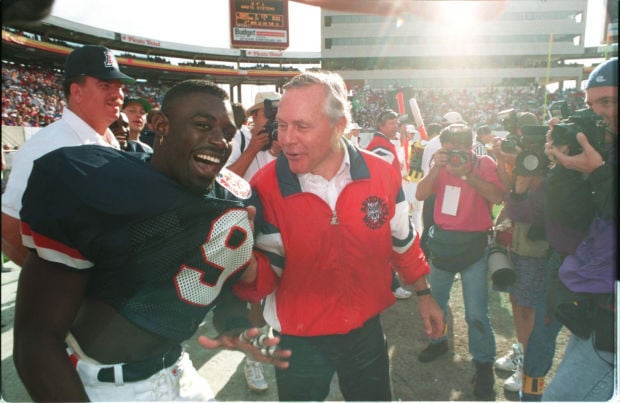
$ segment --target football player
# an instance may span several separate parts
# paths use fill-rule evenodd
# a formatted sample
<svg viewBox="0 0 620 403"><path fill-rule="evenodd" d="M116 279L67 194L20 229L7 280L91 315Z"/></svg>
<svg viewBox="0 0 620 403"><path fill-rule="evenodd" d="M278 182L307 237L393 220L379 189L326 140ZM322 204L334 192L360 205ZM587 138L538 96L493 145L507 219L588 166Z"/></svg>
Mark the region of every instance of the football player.
<svg viewBox="0 0 620 403"><path fill-rule="evenodd" d="M231 153L230 142L236 131L227 94L211 82L199 80L189 80L176 85L166 93L161 110L154 118L154 127L162 142L148 164L127 153L95 145L62 148L46 155L35 162L20 212L23 242L31 251L23 267L19 281L14 328L14 361L21 379L34 401L63 401L209 400L215 397L207 383L195 370L181 343L194 335L210 309L216 307L214 323L221 324L219 338L198 337L200 344L207 348L225 348L241 350L259 360L286 369L289 350L276 350L279 338L258 337L258 328L250 328L246 317L233 317L226 301L236 301L232 293L235 281L243 282L246 287L253 284L261 292L256 259L252 254L253 236L248 212L240 202L215 197L214 181Z"/></svg>

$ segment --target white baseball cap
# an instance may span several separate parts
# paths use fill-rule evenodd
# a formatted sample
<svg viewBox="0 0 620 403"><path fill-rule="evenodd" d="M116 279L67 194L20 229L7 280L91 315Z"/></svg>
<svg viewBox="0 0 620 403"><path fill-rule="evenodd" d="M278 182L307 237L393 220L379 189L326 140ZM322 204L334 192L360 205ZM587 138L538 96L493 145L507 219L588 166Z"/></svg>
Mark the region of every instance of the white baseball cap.
<svg viewBox="0 0 620 403"><path fill-rule="evenodd" d="M282 98L280 93L269 91L264 92L258 92L255 97L254 105L246 110L246 116L250 116L254 111L260 109L264 107L264 101L267 99L274 101L278 101Z"/></svg>

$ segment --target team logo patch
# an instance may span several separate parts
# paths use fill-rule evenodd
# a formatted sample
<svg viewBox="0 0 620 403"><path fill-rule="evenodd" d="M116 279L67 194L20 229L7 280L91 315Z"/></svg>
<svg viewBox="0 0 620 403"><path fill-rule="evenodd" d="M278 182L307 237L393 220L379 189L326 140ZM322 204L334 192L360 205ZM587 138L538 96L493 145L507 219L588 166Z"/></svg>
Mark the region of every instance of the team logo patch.
<svg viewBox="0 0 620 403"><path fill-rule="evenodd" d="M387 205L385 201L380 198L376 196L371 196L363 201L361 210L365 214L364 219L365 224L371 229L375 229L379 228L385 224L387 220L389 210Z"/></svg>
<svg viewBox="0 0 620 403"><path fill-rule="evenodd" d="M105 53L106 58L104 63L106 68L113 68L118 69L118 65L116 59L110 50Z"/></svg>

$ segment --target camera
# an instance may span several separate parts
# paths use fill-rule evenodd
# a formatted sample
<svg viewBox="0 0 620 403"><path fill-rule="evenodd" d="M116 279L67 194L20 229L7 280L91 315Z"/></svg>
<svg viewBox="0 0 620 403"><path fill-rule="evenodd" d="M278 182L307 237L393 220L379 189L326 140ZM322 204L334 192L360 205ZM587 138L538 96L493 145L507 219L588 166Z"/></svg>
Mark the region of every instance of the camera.
<svg viewBox="0 0 620 403"><path fill-rule="evenodd" d="M496 287L501 290L513 284L517 278L517 274L509 257L505 248L497 244L491 244L487 251L487 264L491 280Z"/></svg>
<svg viewBox="0 0 620 403"><path fill-rule="evenodd" d="M505 138L501 140L500 146L502 151L508 153L516 153L517 151L517 146L519 146L520 141L519 137L515 134L508 134Z"/></svg>
<svg viewBox="0 0 620 403"><path fill-rule="evenodd" d="M515 135L517 131L518 125L518 119L517 112L513 108L501 111L500 111L497 116L499 120L503 126L510 134Z"/></svg>
<svg viewBox="0 0 620 403"><path fill-rule="evenodd" d="M278 125L276 121L277 109L277 101L268 99L264 99L264 114L267 119L267 121L264 126L260 133L266 132L269 138L269 140L262 150L266 151L270 149L272 145L272 143L278 139Z"/></svg>
<svg viewBox="0 0 620 403"><path fill-rule="evenodd" d="M518 155L516 160L514 173L521 176L528 176L544 174L549 166L550 161L545 151L546 134L548 130L548 126L532 125L525 125L521 127L522 135L519 140L519 146L522 150Z"/></svg>
<svg viewBox="0 0 620 403"><path fill-rule="evenodd" d="M534 125L523 125L521 129L522 136L510 134L505 137L501 142L501 149L503 152L514 153L518 152L517 147L521 150L516 159L515 174L522 176L529 176L541 174L545 172L549 164L549 160L544 151L545 150L546 134L548 130L548 126Z"/></svg>
<svg viewBox="0 0 620 403"><path fill-rule="evenodd" d="M569 155L575 155L583 152L582 148L576 139L576 135L580 132L584 133L592 147L600 153L604 151L605 125L603 119L597 115L590 109L581 109L576 111L569 117L553 127L551 134L554 146L560 146L569 145Z"/></svg>
<svg viewBox="0 0 620 403"><path fill-rule="evenodd" d="M469 162L471 157L469 151L457 150L450 150L446 152L448 164L454 167L459 167Z"/></svg>

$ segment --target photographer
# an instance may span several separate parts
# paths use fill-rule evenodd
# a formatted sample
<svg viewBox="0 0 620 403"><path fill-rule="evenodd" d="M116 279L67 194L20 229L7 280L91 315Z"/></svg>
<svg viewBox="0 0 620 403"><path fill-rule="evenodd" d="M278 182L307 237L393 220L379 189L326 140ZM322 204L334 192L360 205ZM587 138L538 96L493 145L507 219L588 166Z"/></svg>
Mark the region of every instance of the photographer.
<svg viewBox="0 0 620 403"><path fill-rule="evenodd" d="M547 143L547 152L550 158L562 166L582 174L591 193L594 215L587 237L580 243L575 252L566 257L559 269L558 297L559 303L554 312L573 333L555 377L542 397L546 401L571 400L605 401L612 398L614 391L615 368L617 341L614 335L616 312L615 300L617 251L616 236L617 221L615 208L617 201L617 121L618 63L616 57L601 64L591 73L586 86L586 102L590 109L603 120L606 127L601 145L593 131L585 130L576 134L577 145L557 146L558 138L554 137Z"/></svg>
<svg viewBox="0 0 620 403"><path fill-rule="evenodd" d="M258 92L255 97L255 104L246 110L246 117L251 120L249 127L244 125L240 127L233 140L233 151L227 163L227 168L248 180L260 169L268 163L276 158L281 149L277 141L272 138L270 133L266 130L265 125L269 126L270 120L266 113L265 104L265 100L271 101L272 106L277 107L277 103L280 99L281 95L275 92Z"/></svg>
<svg viewBox="0 0 620 403"><path fill-rule="evenodd" d="M574 135L573 148L567 145L559 147L551 142L558 122L554 120L551 126L545 152L555 164L543 182L536 188L531 186L532 176L517 176L514 188L506 202L507 212L512 219L531 223L544 222L548 241L552 251L547 263L547 296L536 306L535 323L529 338L523 364L523 381L521 397L522 401L539 401L543 396L545 375L551 367L556 345L556 337L563 324L554 312L552 296L558 296L558 269L584 246L581 242L585 239L592 224L597 222L594 217L598 210L614 210L609 207L615 205L613 174L615 170L615 134L606 136L606 152L600 153L589 146L584 134ZM597 398L596 392L606 391L613 368L608 365L609 360L602 361L600 352L590 349L591 363L586 359L571 369L581 373L572 375L569 381L559 381L566 394L559 397L558 388L549 396L545 391L545 399L554 396L551 400L606 400L611 394L604 398ZM604 118L608 131L617 132L617 79L600 80L594 70L588 82L587 97L593 111ZM615 240L607 239L608 245L597 250L590 258L591 262L599 262L599 269L614 270L615 257L605 265L601 258L615 251ZM585 124L578 126L580 131L585 131L594 139L598 138L599 127L586 119ZM568 167L598 166L598 170L585 179L582 172ZM579 269L583 274L596 276L585 264ZM606 86L605 96L600 96L601 89L596 84L602 81ZM603 165L603 155L608 156L608 161ZM572 355L567 349L565 359ZM555 134L569 132L559 130ZM556 162L565 161L565 166ZM585 126L588 130L582 130L580 126ZM579 319L576 323L586 323ZM586 149L582 153L579 148Z"/></svg>
<svg viewBox="0 0 620 403"><path fill-rule="evenodd" d="M456 273L460 273L469 339L469 348L476 368L474 394L480 399L495 400L493 364L495 357L495 339L488 315L488 295L487 268L485 253L488 241L487 234L492 225L491 206L502 202L505 190L497 174L495 161L488 156L477 157L472 151L472 129L463 124L451 124L440 132L441 149L435 153L434 164L418 185L415 198L423 201L435 193L434 224L429 230L428 246L430 253L429 260L431 267L429 281L437 302L447 316L450 292ZM431 361L448 351L447 336L445 331L442 337L434 339L418 357L421 362Z"/></svg>
<svg viewBox="0 0 620 403"><path fill-rule="evenodd" d="M522 385L522 373L523 353L526 349L529 336L534 326L535 308L545 294L546 263L550 246L546 239L543 222L538 222L533 224L512 219L504 207L497 217L496 224L509 227L505 231L497 233L497 242L507 249L516 274L517 281L509 287L497 290L509 292L517 341L510 352L496 360L495 367L502 371L515 371L504 383L504 389L511 392L520 392ZM539 122L532 113L522 113L516 116L514 137L507 139L495 139L493 152L497 160L498 174L507 189L512 190L516 174L527 175L533 187L537 187L544 178L548 161L544 152L546 126L536 126ZM524 155L530 155L530 158L538 158L538 167L529 166L531 171L523 166ZM531 129L544 129L532 134Z"/></svg>

